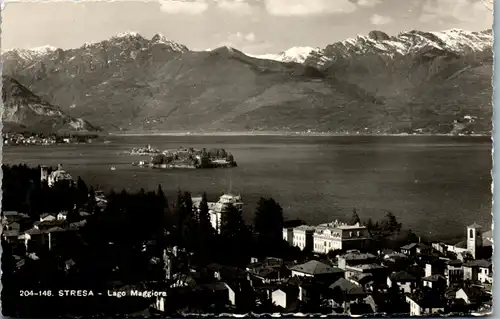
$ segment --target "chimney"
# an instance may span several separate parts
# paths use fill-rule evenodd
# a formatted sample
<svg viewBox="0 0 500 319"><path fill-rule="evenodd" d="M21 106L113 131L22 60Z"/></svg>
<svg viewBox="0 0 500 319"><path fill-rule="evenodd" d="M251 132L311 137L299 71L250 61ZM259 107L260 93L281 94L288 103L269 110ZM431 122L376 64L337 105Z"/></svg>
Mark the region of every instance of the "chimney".
<svg viewBox="0 0 500 319"><path fill-rule="evenodd" d="M58 170L62 170L63 167L62 164L58 164Z"/></svg>

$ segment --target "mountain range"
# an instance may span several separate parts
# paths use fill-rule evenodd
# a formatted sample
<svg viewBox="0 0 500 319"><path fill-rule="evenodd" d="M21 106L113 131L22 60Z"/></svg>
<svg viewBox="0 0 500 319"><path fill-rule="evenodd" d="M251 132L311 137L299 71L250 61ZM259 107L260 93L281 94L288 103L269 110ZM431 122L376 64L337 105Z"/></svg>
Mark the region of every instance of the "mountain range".
<svg viewBox="0 0 500 319"><path fill-rule="evenodd" d="M4 64L3 72L25 86L49 104L58 105L68 118L81 118L108 131L180 131L203 132L226 131L315 131L341 133L387 134L416 132L434 134L461 133L490 134L492 110L492 31L472 32L455 29L441 32L410 31L391 36L379 31L334 43L323 48L295 47L281 53L253 57L231 47L222 47L209 51L194 51L159 34L147 39L136 33L125 33L97 43L87 43L79 48L66 50L46 47L35 50L13 50L3 53ZM9 108L9 97L8 93L4 100Z"/></svg>

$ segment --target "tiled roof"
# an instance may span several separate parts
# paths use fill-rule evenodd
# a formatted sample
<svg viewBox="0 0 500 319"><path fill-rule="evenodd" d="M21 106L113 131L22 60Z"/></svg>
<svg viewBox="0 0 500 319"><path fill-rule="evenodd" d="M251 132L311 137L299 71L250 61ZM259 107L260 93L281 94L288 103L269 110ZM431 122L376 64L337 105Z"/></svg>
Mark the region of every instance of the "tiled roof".
<svg viewBox="0 0 500 319"><path fill-rule="evenodd" d="M349 294L364 294L365 292L363 288L344 278L340 278L331 285L328 287L331 289L340 288L344 293Z"/></svg>
<svg viewBox="0 0 500 319"><path fill-rule="evenodd" d="M463 262L457 259L455 260L451 260L447 262L448 265L458 267L462 266Z"/></svg>
<svg viewBox="0 0 500 319"><path fill-rule="evenodd" d="M466 262L468 263L463 264L464 267L475 267L488 268L492 266L492 263L489 261L481 259L477 260L473 260Z"/></svg>
<svg viewBox="0 0 500 319"><path fill-rule="evenodd" d="M312 275L316 275L331 274L340 273L344 272L344 271L338 268L330 266L324 263L314 260L309 261L303 264L297 265L291 268L291 270L308 274Z"/></svg>
<svg viewBox="0 0 500 319"><path fill-rule="evenodd" d="M466 227L471 228L482 228L482 226L478 225L480 224L474 223L473 224Z"/></svg>
<svg viewBox="0 0 500 319"><path fill-rule="evenodd" d="M415 248L417 244L415 243L411 243L413 244L409 244L401 247L401 249L406 250L410 250L414 248L414 246Z"/></svg>
<svg viewBox="0 0 500 319"><path fill-rule="evenodd" d="M392 282L403 282L416 281L416 278L407 272L403 271L399 271L401 272L397 272L393 273L389 276Z"/></svg>
<svg viewBox="0 0 500 319"><path fill-rule="evenodd" d="M339 257L343 258L348 261L357 260L363 260L376 258L376 256L372 254L368 253L348 253L340 256Z"/></svg>
<svg viewBox="0 0 500 319"><path fill-rule="evenodd" d="M441 275L437 274L432 275L427 277L422 278L423 281L427 281L436 282L440 280L445 280L445 277Z"/></svg>

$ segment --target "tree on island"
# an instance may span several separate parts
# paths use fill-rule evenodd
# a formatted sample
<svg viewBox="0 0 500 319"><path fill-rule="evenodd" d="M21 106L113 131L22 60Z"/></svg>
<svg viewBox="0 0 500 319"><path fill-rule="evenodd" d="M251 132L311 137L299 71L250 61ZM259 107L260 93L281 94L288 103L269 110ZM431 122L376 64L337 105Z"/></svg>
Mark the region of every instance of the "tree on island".
<svg viewBox="0 0 500 319"><path fill-rule="evenodd" d="M349 223L349 225L356 225L356 224L361 222L359 215L357 213L356 209L354 208L353 207L353 211L351 219Z"/></svg>

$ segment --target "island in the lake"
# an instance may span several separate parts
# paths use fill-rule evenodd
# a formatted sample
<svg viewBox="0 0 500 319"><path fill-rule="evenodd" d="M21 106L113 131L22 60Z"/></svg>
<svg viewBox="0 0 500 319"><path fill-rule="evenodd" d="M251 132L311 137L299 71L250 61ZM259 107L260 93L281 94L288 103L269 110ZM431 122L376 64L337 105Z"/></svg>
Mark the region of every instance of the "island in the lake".
<svg viewBox="0 0 500 319"><path fill-rule="evenodd" d="M131 152L132 155L152 155L150 161L141 161L132 163L132 165L142 167L159 168L163 169L182 168L194 169L205 168L226 168L234 167L238 166L231 153L222 148L218 149L214 148L207 151L205 148L199 150L192 148L183 148L160 151L160 150L151 148L149 145L145 148L133 149Z"/></svg>

